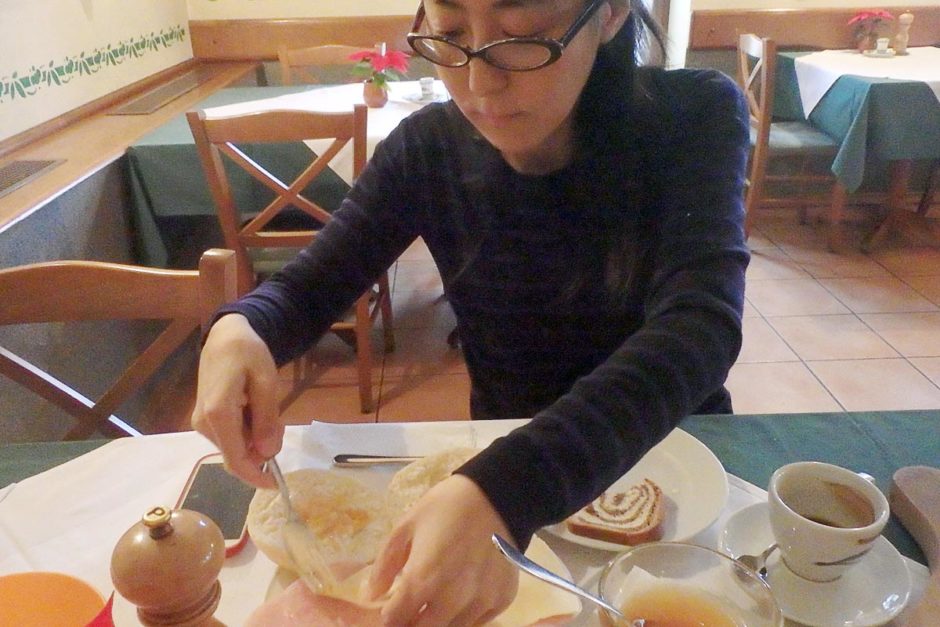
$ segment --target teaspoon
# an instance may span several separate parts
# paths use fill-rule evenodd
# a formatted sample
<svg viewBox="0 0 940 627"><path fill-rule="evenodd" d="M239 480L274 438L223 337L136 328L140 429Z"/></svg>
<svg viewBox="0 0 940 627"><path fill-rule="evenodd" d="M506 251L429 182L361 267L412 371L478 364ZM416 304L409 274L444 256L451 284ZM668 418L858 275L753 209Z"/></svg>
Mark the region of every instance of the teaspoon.
<svg viewBox="0 0 940 627"><path fill-rule="evenodd" d="M523 571L543 581L589 601L602 608L617 618L619 623L627 624L631 627L644 627L645 623L644 619L636 619L628 624L626 616L620 610L604 600L531 560L499 535L494 533L491 538L493 543L507 560Z"/></svg>

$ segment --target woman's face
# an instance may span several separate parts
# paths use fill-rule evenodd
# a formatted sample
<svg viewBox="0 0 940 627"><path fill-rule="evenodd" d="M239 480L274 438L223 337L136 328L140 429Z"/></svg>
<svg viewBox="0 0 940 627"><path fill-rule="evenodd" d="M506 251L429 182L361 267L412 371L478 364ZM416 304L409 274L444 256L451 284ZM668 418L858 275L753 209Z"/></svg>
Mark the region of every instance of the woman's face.
<svg viewBox="0 0 940 627"><path fill-rule="evenodd" d="M598 47L614 35L625 18L625 10L610 9L621 1L612 0L602 6L569 44L555 63L534 71L516 72L499 69L476 57L460 69L437 66L438 73L458 107L483 136L500 151L513 168L523 173L540 174L559 169L569 162L574 148L573 122L575 105L591 71ZM425 0L427 30L474 49L494 41L511 37L534 36L558 39L564 34L586 6L586 0Z"/></svg>

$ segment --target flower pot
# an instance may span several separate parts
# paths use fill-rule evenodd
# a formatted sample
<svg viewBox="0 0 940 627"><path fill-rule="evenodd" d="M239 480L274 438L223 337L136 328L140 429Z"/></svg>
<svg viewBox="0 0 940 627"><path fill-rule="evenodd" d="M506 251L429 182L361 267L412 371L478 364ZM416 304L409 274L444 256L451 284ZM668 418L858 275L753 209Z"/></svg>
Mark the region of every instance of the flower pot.
<svg viewBox="0 0 940 627"><path fill-rule="evenodd" d="M388 98L387 91L372 81L365 81L363 84L363 98L364 102L368 107L375 108L383 107L387 102Z"/></svg>

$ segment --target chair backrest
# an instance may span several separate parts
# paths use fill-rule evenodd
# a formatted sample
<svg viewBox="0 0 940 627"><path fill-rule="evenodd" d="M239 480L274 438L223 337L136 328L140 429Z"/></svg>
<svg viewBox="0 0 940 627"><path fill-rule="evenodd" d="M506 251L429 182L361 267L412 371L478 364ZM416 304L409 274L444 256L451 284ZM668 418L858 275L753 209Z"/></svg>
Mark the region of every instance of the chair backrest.
<svg viewBox="0 0 940 627"><path fill-rule="evenodd" d="M281 70L282 83L286 85L294 84L296 79L300 79L299 82L316 83L320 82L318 78L309 68L319 66L353 65L357 62L350 59L350 55L363 49L352 46L331 44L295 49L290 49L284 46L278 48L278 59ZM354 78L350 76L350 82Z"/></svg>
<svg viewBox="0 0 940 627"><path fill-rule="evenodd" d="M366 162L367 136L367 108L357 103L350 112L268 111L208 120L202 111L188 111L187 117L217 211L226 246L235 250L239 271L239 291L243 294L255 285L255 274L249 249L299 248L307 245L315 235L316 228L301 230L273 230L270 223L287 209L294 208L317 224L325 224L331 217L329 212L301 192L326 169L339 151L352 141L352 176L358 177ZM316 139L332 139L329 148L317 155L310 151L311 162L292 182L286 183L250 158L237 144L302 142ZM224 165L227 159L271 191L275 198L256 215L243 223L243 209L237 207L232 179Z"/></svg>
<svg viewBox="0 0 940 627"><path fill-rule="evenodd" d="M755 147L766 147L768 142L773 111L777 47L773 39L761 38L753 34L740 34L738 41L738 66L737 77L739 85L746 95L752 127L756 133Z"/></svg>
<svg viewBox="0 0 940 627"><path fill-rule="evenodd" d="M0 269L0 292L5 296L0 312L0 325L100 320L165 320L170 323L130 364L105 393L96 402L6 348L0 347L0 373L53 403L79 420L65 439L87 438L98 430L108 435L140 435L139 431L113 414L121 404L140 388L193 332L201 327L205 332L217 307L236 298L237 270L233 251L213 249L203 253L198 271L170 270L94 261L57 261Z"/></svg>

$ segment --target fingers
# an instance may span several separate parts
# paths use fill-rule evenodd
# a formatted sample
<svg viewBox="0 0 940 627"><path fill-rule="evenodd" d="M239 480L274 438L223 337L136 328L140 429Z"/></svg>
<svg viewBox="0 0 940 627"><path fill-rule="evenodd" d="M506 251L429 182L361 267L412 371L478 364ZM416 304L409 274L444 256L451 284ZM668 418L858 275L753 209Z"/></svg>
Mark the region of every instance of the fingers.
<svg viewBox="0 0 940 627"><path fill-rule="evenodd" d="M369 598L374 601L388 592L398 574L402 569L410 553L411 543L411 527L398 526L392 533L375 562L369 580Z"/></svg>
<svg viewBox="0 0 940 627"><path fill-rule="evenodd" d="M276 392L277 371L269 351L244 318L238 315L228 315L220 319L209 333L200 358L196 404L192 419L193 428L216 444L224 456L226 467L231 473L258 487L271 488L275 485L272 477L260 470L263 462L279 450L283 434L283 428L278 419Z"/></svg>

